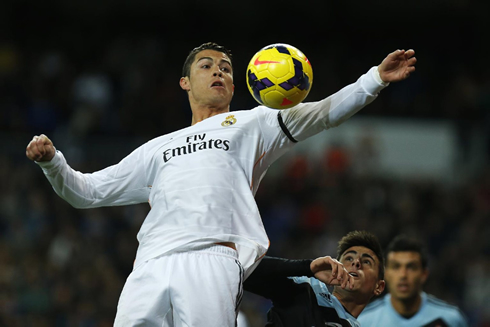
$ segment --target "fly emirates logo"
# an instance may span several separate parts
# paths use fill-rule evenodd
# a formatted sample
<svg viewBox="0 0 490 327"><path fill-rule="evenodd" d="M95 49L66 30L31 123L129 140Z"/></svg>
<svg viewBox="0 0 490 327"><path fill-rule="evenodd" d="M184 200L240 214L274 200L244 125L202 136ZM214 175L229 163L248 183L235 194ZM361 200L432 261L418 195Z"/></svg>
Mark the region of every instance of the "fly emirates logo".
<svg viewBox="0 0 490 327"><path fill-rule="evenodd" d="M174 157L180 156L193 153L198 151L214 149L228 151L230 147L230 141L221 139L206 139L206 134L205 133L201 134L189 136L186 139L187 144L182 146L171 149L166 149L163 153L164 164Z"/></svg>

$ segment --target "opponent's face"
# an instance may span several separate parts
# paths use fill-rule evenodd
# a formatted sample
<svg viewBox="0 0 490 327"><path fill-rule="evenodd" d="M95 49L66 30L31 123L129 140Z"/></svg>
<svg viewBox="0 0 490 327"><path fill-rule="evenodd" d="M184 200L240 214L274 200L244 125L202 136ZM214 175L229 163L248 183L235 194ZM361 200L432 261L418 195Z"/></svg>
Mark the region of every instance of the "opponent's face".
<svg viewBox="0 0 490 327"><path fill-rule="evenodd" d="M362 246L353 246L346 250L341 256L340 261L348 272L354 277L354 285L353 289L348 291L358 292L369 298L375 295L381 294L384 289L385 284L383 280L379 280L379 267L380 263L375 253L371 250Z"/></svg>
<svg viewBox="0 0 490 327"><path fill-rule="evenodd" d="M416 252L405 251L401 252L390 252L387 257L387 261L385 274L385 278L389 288L390 294L395 298L401 300L408 300L417 297L422 290L422 287L428 276L428 270L423 268L422 265L420 254Z"/></svg>
<svg viewBox="0 0 490 327"><path fill-rule="evenodd" d="M233 75L231 62L227 55L219 51L211 50L204 50L196 54L194 61L191 66L190 72L190 76L182 77L180 83L181 87L188 92L191 102L199 105L220 107L229 105L233 96L234 87L233 82Z"/></svg>

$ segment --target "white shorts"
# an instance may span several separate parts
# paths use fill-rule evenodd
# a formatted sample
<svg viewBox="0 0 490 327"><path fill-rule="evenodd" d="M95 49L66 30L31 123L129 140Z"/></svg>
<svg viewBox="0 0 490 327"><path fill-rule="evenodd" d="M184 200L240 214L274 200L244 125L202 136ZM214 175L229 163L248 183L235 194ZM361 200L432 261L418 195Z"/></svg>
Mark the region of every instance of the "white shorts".
<svg viewBox="0 0 490 327"><path fill-rule="evenodd" d="M178 252L165 255L149 260L135 269L129 276L122 291L119 301L114 327L152 326L165 327L170 326L219 327L236 326L236 319L243 292L243 269L239 262L236 250L220 245L213 244L202 248L184 252Z"/></svg>

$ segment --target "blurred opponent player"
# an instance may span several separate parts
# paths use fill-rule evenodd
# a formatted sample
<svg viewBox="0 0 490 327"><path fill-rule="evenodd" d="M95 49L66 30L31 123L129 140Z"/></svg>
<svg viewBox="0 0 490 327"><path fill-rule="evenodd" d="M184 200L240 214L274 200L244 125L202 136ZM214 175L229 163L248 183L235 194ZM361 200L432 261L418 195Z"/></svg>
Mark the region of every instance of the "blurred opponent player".
<svg viewBox="0 0 490 327"><path fill-rule="evenodd" d="M289 109L278 111L262 106L253 109L230 112L230 104L234 91L231 52L215 43L206 43L192 50L185 61L179 86L187 92L192 113L192 126L153 139L139 147L117 164L93 173L83 173L73 170L46 135L34 136L26 150L27 157L38 163L58 195L77 208L125 205L150 202L151 208L137 236L139 243L134 267L125 284L118 303L115 326L234 326L242 294L243 282L266 252L269 244L254 197L260 182L270 165L298 142L329 128L337 126L375 99L381 90L391 82L403 81L415 70L414 50L397 50L391 53L377 66L373 67L355 82L319 102L303 103Z"/></svg>
<svg viewBox="0 0 490 327"><path fill-rule="evenodd" d="M423 292L422 288L429 274L427 254L421 242L401 235L395 238L388 246L386 254L386 273L385 277L389 292L386 296L371 303L359 317L362 326L397 326L402 327L406 326L447 327L468 327L466 319L458 308Z"/></svg>

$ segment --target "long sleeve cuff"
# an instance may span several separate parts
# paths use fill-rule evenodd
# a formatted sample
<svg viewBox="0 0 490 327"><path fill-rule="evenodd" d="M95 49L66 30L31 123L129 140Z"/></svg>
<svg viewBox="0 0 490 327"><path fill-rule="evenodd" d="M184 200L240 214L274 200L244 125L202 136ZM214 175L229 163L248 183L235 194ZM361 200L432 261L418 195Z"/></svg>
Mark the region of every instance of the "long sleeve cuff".
<svg viewBox="0 0 490 327"><path fill-rule="evenodd" d="M366 92L372 95L376 95L377 94L382 90L390 84L388 83L383 82L379 74L378 67L374 65L368 72L364 77L361 82L362 87L366 90Z"/></svg>
<svg viewBox="0 0 490 327"><path fill-rule="evenodd" d="M55 169L60 166L63 162L64 161L64 157L62 153L59 151L57 149L54 156L50 161L40 162L35 161L36 164L40 166L45 173L47 173Z"/></svg>

